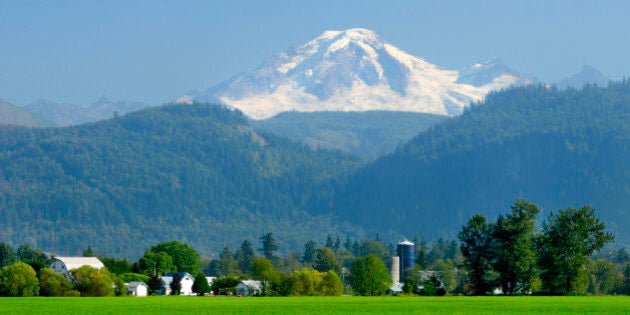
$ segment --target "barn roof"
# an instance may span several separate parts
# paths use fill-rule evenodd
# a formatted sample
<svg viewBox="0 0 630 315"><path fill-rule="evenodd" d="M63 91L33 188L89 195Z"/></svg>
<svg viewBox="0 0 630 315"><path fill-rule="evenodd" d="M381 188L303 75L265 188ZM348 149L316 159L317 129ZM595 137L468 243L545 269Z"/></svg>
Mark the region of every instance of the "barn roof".
<svg viewBox="0 0 630 315"><path fill-rule="evenodd" d="M100 269L105 267L103 263L96 257L55 257L55 259L61 261L65 265L67 270L77 269L83 266L87 265L97 269Z"/></svg>

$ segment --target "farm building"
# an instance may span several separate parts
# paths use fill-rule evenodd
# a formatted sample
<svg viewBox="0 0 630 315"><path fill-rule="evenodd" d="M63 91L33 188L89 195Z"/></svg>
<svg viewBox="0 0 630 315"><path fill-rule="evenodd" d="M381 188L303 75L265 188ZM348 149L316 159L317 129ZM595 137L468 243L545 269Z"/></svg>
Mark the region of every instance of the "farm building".
<svg viewBox="0 0 630 315"><path fill-rule="evenodd" d="M148 295L148 286L143 282L132 282L128 283L124 283L127 290L127 295L132 296L143 297Z"/></svg>
<svg viewBox="0 0 630 315"><path fill-rule="evenodd" d="M236 286L237 294L242 296L259 295L262 293L262 285L260 281L252 280L243 280Z"/></svg>
<svg viewBox="0 0 630 315"><path fill-rule="evenodd" d="M55 257L53 261L50 266L51 269L57 273L62 275L71 281L73 280L71 276L70 271L87 265L96 269L101 269L105 267L103 263L96 257Z"/></svg>
<svg viewBox="0 0 630 315"><path fill-rule="evenodd" d="M179 277L181 286L180 295L195 295L192 290L192 287L194 283L194 277L190 274L186 272L170 272L161 277L162 285L162 289L161 294L166 295L171 295L171 285L175 276Z"/></svg>

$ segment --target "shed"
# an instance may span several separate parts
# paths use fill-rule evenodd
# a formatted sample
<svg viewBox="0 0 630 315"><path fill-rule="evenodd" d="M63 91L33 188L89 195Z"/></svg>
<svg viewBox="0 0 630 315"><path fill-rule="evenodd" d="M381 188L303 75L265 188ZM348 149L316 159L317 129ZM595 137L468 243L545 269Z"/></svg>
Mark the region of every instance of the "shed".
<svg viewBox="0 0 630 315"><path fill-rule="evenodd" d="M124 283L127 290L127 294L131 296L144 297L148 295L148 286L143 282L132 282L128 283Z"/></svg>

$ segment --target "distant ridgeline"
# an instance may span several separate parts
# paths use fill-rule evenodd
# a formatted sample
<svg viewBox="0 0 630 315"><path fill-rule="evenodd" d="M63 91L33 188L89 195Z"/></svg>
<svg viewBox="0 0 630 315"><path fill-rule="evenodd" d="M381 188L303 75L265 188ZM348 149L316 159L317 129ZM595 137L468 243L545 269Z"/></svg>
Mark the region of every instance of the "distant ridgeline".
<svg viewBox="0 0 630 315"><path fill-rule="evenodd" d="M90 245L105 254L139 257L143 249L158 242L174 239L189 243L205 255L218 251L228 242L235 244L245 239L255 240L265 232L274 231L282 248L299 248L309 239L319 239L322 234L348 233L355 236L359 229L334 223L327 217L309 215L307 204L329 204L334 194L333 182L360 168L360 160L340 153L312 150L270 134L258 134L252 131L245 115L218 105L194 104L189 105L169 105L143 110L101 122L63 128L35 128L0 126L0 240L15 244L28 243L55 254L74 255Z"/></svg>
<svg viewBox="0 0 630 315"><path fill-rule="evenodd" d="M350 112L332 111L328 112L285 112L264 120L252 120L251 125L257 130L264 130L284 137L302 142L313 148L323 148L342 151L355 155L365 161L372 161L395 150L397 146L405 143L421 132L433 125L447 118L447 116L423 113L394 111L372 111Z"/></svg>
<svg viewBox="0 0 630 315"><path fill-rule="evenodd" d="M588 204L596 209L597 213L617 236L617 243L627 246L630 242L630 233L626 227L630 224L630 94L630 81L625 80L605 87L587 86L580 90L570 89L564 90L538 85L510 89L488 95L483 104L475 104L460 116L434 126L391 154L364 168L351 178L347 186L337 194L334 211L341 218L350 220L371 231L380 231L382 235L420 235L429 239L441 236L453 238L460 227L476 212L493 217L509 208L516 198L526 199L540 206L544 213L539 217L546 217L549 211Z"/></svg>

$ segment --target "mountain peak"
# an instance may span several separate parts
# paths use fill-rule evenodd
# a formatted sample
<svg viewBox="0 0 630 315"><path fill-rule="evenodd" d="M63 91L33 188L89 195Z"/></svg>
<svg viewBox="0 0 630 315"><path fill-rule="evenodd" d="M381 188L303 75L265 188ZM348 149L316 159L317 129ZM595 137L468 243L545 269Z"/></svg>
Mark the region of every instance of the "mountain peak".
<svg viewBox="0 0 630 315"><path fill-rule="evenodd" d="M107 97L108 96L102 95L96 102L91 105L94 106L101 106L107 104L113 103L114 101Z"/></svg>
<svg viewBox="0 0 630 315"><path fill-rule="evenodd" d="M566 88L570 87L575 88L581 88L587 84L593 84L601 86L605 86L609 83L610 79L592 66L587 64L584 64L579 72L571 76L558 81L556 84L559 88Z"/></svg>
<svg viewBox="0 0 630 315"><path fill-rule="evenodd" d="M484 70L482 81L468 82L459 82L459 71L443 69L396 47L380 38L375 31L362 28L355 28L341 31L329 30L304 44L275 55L258 68L244 73L200 93L184 95L177 100L181 102L202 101L217 101L239 109L254 119L264 119L285 111L358 111L379 110L420 112L447 115L458 115L471 101L480 101L491 90L500 89L518 82L518 75L495 59L477 71Z"/></svg>

